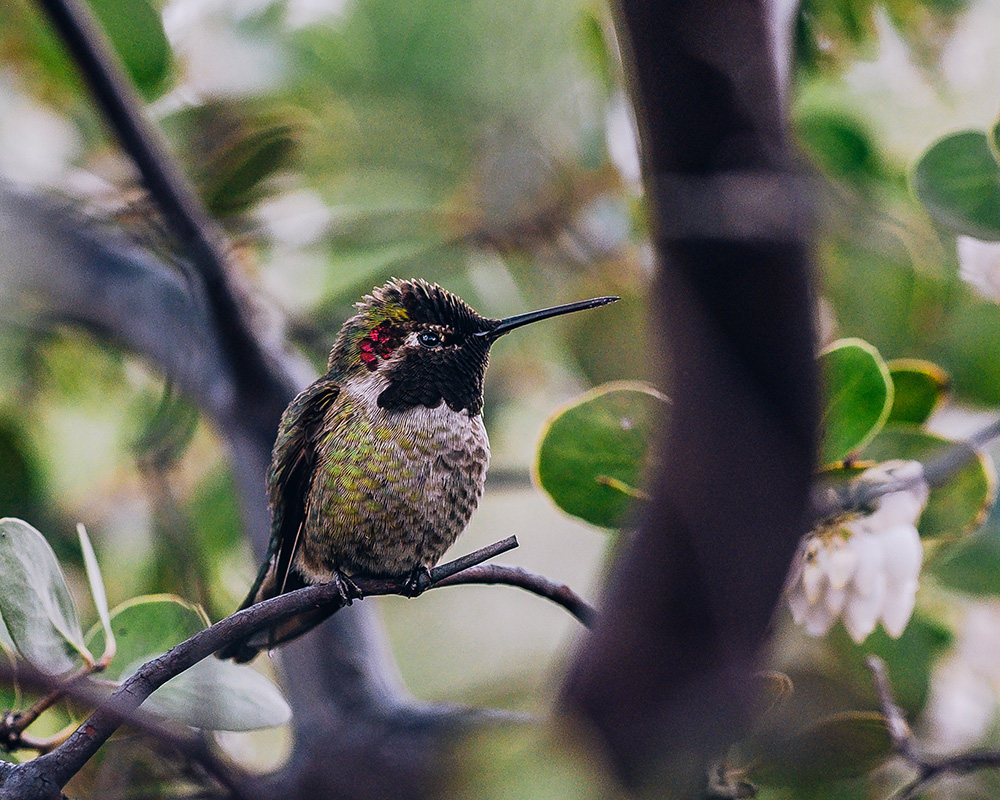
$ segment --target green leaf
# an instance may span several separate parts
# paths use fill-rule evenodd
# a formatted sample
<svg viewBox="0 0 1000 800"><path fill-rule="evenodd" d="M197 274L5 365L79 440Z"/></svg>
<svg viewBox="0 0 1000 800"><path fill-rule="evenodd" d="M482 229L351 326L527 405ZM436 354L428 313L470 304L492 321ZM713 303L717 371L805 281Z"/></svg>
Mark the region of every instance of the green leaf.
<svg viewBox="0 0 1000 800"><path fill-rule="evenodd" d="M997 357L997 343L1000 339L1000 308L994 302L972 301L962 305L946 320L943 327L935 330L935 357L945 364L952 377L956 393L978 403L992 405L1000 404L1000 361Z"/></svg>
<svg viewBox="0 0 1000 800"><path fill-rule="evenodd" d="M89 584L96 609L105 634L106 644L100 660L105 664L109 664L115 655L116 643L110 624L110 618L105 587L98 562L91 542L83 524L78 522L77 529Z"/></svg>
<svg viewBox="0 0 1000 800"><path fill-rule="evenodd" d="M930 214L940 223L960 233L990 241L1000 240L1000 170L986 134L980 131L966 131L947 136L934 143L919 159L913 173L912 182L915 192Z"/></svg>
<svg viewBox="0 0 1000 800"><path fill-rule="evenodd" d="M598 526L614 528L624 524L635 501L645 497L640 488L645 470L648 448L654 430L663 423L668 408L666 398L651 387L637 382L614 382L598 387L556 413L546 426L538 449L535 466L536 481L563 511Z"/></svg>
<svg viewBox="0 0 1000 800"><path fill-rule="evenodd" d="M1000 595L1000 525L995 512L983 528L950 549L944 558L937 561L931 566L931 571L943 585L950 589L974 595Z"/></svg>
<svg viewBox="0 0 1000 800"><path fill-rule="evenodd" d="M157 96L164 85L170 66L171 51L163 26L161 16L148 0L87 0L124 66L127 73L145 99L150 100Z"/></svg>
<svg viewBox="0 0 1000 800"><path fill-rule="evenodd" d="M209 657L169 681L153 693L144 705L146 709L191 726L212 730L245 731L282 725L290 719L291 711L287 703L273 683L252 668Z"/></svg>
<svg viewBox="0 0 1000 800"><path fill-rule="evenodd" d="M104 675L113 681L121 681L134 671L134 667L168 651L177 644L189 638L207 626L208 620L199 607L172 595L152 595L135 598L114 608L110 613L110 625L117 643L117 656ZM87 644L94 652L105 648L105 635L102 625L95 625L87 634Z"/></svg>
<svg viewBox="0 0 1000 800"><path fill-rule="evenodd" d="M946 536L957 537L969 532L981 524L994 501L996 492L996 474L991 460L979 453L976 458L964 466L943 486L932 488L927 505L917 526L921 537L929 538ZM926 464L943 451L956 446L956 443L906 424L894 423L886 426L872 442L861 451L862 458L878 461L897 459L916 460Z"/></svg>
<svg viewBox="0 0 1000 800"><path fill-rule="evenodd" d="M804 149L827 172L834 177L858 181L884 178L884 171L870 133L857 121L839 113L822 110L805 114L795 123L796 133Z"/></svg>
<svg viewBox="0 0 1000 800"><path fill-rule="evenodd" d="M19 519L3 518L0 522L0 613L20 655L40 669L53 674L60 674L71 670L78 664L80 656L93 660L85 646L76 608L62 572L50 546L36 529Z"/></svg>
<svg viewBox="0 0 1000 800"><path fill-rule="evenodd" d="M861 339L845 339L834 343L820 354L819 362L824 388L824 396L821 423L823 427L820 461L822 465L840 461L869 441L884 424L891 410L893 393L888 368L876 349Z"/></svg>
<svg viewBox="0 0 1000 800"><path fill-rule="evenodd" d="M882 716L878 713L854 711L833 715L814 724L787 738L781 747L774 747L765 752L750 773L750 780L771 784L788 785L809 784L865 775L884 761L892 751L892 744Z"/></svg>
<svg viewBox="0 0 1000 800"><path fill-rule="evenodd" d="M283 724L291 714L287 704L271 682L251 668L209 658L173 678L150 696L143 707L189 725L216 730L249 730ZM199 607L168 594L136 598L115 608L111 613L111 626L118 644L117 657L105 674L112 680L121 682L147 662L161 655L206 627L208 620ZM88 642L95 650L103 646L104 631L96 625L88 634Z"/></svg>
<svg viewBox="0 0 1000 800"><path fill-rule="evenodd" d="M894 387L893 403L887 422L911 423L919 425L924 424L947 393L949 386L948 376L942 369L932 362L915 359L899 359L888 362L888 366Z"/></svg>

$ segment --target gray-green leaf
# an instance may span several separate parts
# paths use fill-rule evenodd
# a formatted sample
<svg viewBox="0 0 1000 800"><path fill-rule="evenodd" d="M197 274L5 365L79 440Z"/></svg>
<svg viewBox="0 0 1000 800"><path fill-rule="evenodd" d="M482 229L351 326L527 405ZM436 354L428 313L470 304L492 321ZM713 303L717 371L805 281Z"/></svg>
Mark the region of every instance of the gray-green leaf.
<svg viewBox="0 0 1000 800"><path fill-rule="evenodd" d="M291 711L287 703L273 683L252 668L209 657L169 681L153 693L143 706L147 709L190 726L211 730L246 731L281 725L289 720Z"/></svg>
<svg viewBox="0 0 1000 800"><path fill-rule="evenodd" d="M86 659L92 659L85 646L76 608L62 571L50 546L39 532L24 521L13 518L2 518L0 524L0 611L11 638L20 655L40 669L53 674L65 673L76 666L81 655Z"/></svg>

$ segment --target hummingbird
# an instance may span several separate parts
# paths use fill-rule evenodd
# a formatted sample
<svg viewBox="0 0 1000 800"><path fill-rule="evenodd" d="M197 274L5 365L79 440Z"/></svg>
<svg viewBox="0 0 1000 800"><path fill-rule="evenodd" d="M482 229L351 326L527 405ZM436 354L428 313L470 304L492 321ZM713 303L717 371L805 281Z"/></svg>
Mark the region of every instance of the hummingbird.
<svg viewBox="0 0 1000 800"><path fill-rule="evenodd" d="M355 304L357 313L343 324L330 353L326 373L292 400L281 418L267 479L272 525L268 554L241 609L307 585L337 580L346 602L359 595L351 577L405 578L415 588L466 527L482 496L491 451L482 418L484 377L492 344L504 334L537 321L614 302L618 297L599 297L499 319L483 317L457 295L426 281L392 279ZM311 610L223 649L218 655L242 663L269 649L302 635L337 610L333 607Z"/></svg>

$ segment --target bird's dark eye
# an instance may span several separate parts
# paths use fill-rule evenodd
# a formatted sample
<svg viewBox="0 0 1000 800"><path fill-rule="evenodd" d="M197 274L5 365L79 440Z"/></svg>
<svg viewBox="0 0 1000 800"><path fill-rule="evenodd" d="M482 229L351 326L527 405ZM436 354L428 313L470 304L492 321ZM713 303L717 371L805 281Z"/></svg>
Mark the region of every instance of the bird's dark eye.
<svg viewBox="0 0 1000 800"><path fill-rule="evenodd" d="M418 333L417 339L420 344L426 347L436 347L442 343L442 338L440 333L432 330L423 330Z"/></svg>

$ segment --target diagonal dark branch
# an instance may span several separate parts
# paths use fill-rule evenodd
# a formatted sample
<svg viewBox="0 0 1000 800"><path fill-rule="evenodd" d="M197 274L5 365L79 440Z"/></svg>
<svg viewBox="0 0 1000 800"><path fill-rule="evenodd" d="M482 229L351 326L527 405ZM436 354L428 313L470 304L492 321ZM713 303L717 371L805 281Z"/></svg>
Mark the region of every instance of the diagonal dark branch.
<svg viewBox="0 0 1000 800"><path fill-rule="evenodd" d="M86 4L78 0L37 0L73 57L118 142L134 163L184 257L180 264L187 277L187 289L197 304L206 303L234 367L237 380L251 381L255 391L273 403L279 414L287 401L287 376L280 374L280 361L265 351L259 338L249 326L248 303L234 283L225 235L208 213L191 184L169 152L159 131L145 119L140 100Z"/></svg>

